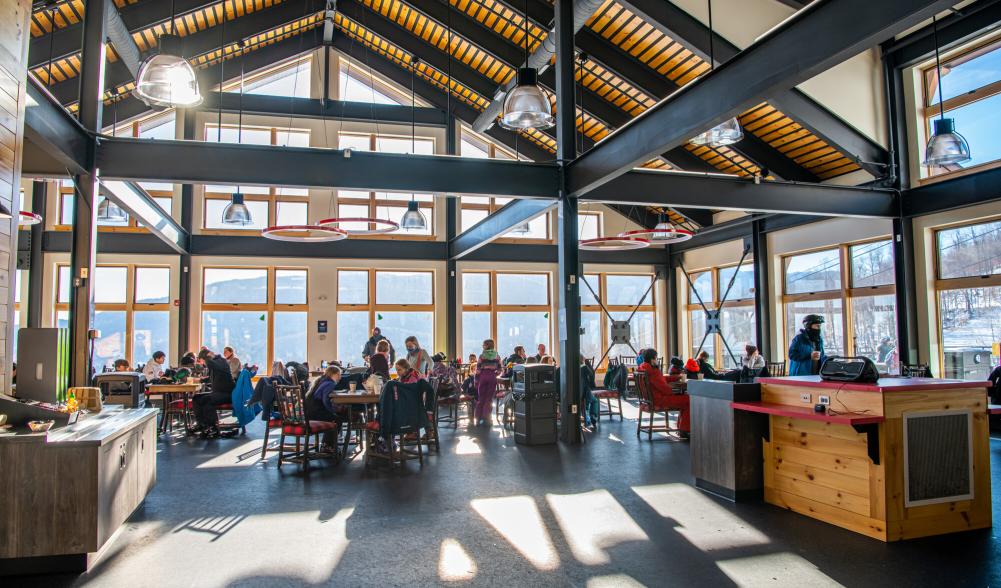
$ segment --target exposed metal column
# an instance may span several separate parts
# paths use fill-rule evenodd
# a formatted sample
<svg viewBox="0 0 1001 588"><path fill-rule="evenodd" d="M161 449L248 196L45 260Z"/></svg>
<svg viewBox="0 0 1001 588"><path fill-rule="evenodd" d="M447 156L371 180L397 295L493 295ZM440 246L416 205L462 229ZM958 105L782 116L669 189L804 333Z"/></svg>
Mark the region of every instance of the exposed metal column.
<svg viewBox="0 0 1001 588"><path fill-rule="evenodd" d="M902 71L895 66L891 57L884 54L883 63L885 101L886 108L888 133L890 175L891 185L899 189L909 186L910 178L909 143L906 125L906 105L904 96ZM888 44L884 44L883 48L885 53Z"/></svg>
<svg viewBox="0 0 1001 588"><path fill-rule="evenodd" d="M447 327L446 344L446 354L449 360L459 357L457 345L458 301L456 260L447 254L446 269L446 323ZM446 201L446 241L450 242L458 234L459 196L447 196ZM454 113L450 112L446 113L447 118L446 135L446 154L451 155L458 155L458 130Z"/></svg>
<svg viewBox="0 0 1001 588"><path fill-rule="evenodd" d="M560 373L561 415L560 440L569 443L580 443L582 439L580 408L580 338L581 318L579 286L580 268L578 246L578 201L567 193L565 175L561 174L558 213L558 282L560 286L558 298L558 331L561 367ZM555 0L557 128L557 155L561 172L565 170L565 166L576 157L576 110L574 98L574 13L572 0Z"/></svg>
<svg viewBox="0 0 1001 588"><path fill-rule="evenodd" d="M44 272L42 241L43 243L44 223L40 223L31 227L30 234L30 265L28 275L28 305L27 326L34 328L41 327ZM46 208L47 182L40 180L35 180L32 185L32 212L39 215L44 219L46 215Z"/></svg>
<svg viewBox="0 0 1001 588"><path fill-rule="evenodd" d="M754 282L755 291L754 296L756 331L756 340L759 351L763 357L778 357L772 348L771 333L772 316L769 300L769 257L767 243L767 236L763 229L763 220L752 221L751 252L753 256Z"/></svg>
<svg viewBox="0 0 1001 588"><path fill-rule="evenodd" d="M667 256L666 289L667 334L667 345L670 353L661 352L662 356L676 356L684 358L685 354L681 348L681 340L679 326L679 299L677 289L677 272L675 258L668 245L665 251Z"/></svg>
<svg viewBox="0 0 1001 588"><path fill-rule="evenodd" d="M98 194L97 142L93 137L88 140L88 160L85 172L74 177L76 189L73 202L74 216L71 255L70 322L70 386L88 386L90 381L89 333L94 313L92 279L94 273L96 254L96 205ZM107 11L113 8L109 0L90 0L87 4L87 12L85 17L81 68L79 121L88 132L98 133L102 127L103 96L106 61L105 27Z"/></svg>
<svg viewBox="0 0 1001 588"><path fill-rule="evenodd" d="M174 361L178 361L189 349L191 305L192 292L191 287L191 263L192 257L189 253L180 255L180 267L178 304L178 330L177 355ZM190 235L192 231L194 198L193 193L195 187L191 184L181 184L181 207L180 212L182 228ZM183 140L195 140L195 121L197 114L194 109L185 109L184 112L182 136Z"/></svg>
<svg viewBox="0 0 1001 588"><path fill-rule="evenodd" d="M920 359L918 354L916 280L914 270L914 239L912 219L908 218L893 219L893 242L895 281L897 337L897 349L900 363L917 363Z"/></svg>

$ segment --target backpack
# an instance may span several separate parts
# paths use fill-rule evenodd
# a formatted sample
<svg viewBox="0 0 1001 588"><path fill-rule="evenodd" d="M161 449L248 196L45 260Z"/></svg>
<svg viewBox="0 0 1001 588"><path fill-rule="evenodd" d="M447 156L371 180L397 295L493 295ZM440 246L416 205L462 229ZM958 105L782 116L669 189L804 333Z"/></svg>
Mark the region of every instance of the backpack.
<svg viewBox="0 0 1001 588"><path fill-rule="evenodd" d="M603 382L603 388L610 390L616 390L620 393L624 393L626 389L627 385L628 372L626 366L622 364L608 366Z"/></svg>

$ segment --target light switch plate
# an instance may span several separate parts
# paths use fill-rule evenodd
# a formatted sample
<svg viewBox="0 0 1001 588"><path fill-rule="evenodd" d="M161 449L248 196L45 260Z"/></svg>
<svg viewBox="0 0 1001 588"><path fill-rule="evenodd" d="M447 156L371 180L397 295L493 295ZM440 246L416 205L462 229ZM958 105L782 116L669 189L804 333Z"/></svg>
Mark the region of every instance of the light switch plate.
<svg viewBox="0 0 1001 588"><path fill-rule="evenodd" d="M808 404L812 402L812 398L810 393L801 393L800 395L800 399L802 403L808 403Z"/></svg>

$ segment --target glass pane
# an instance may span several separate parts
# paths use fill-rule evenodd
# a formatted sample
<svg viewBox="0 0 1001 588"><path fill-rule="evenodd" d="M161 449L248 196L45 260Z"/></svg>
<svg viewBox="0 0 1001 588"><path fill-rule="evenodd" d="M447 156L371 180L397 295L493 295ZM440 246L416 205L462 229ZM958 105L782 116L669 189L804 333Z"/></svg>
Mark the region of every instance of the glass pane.
<svg viewBox="0 0 1001 588"><path fill-rule="evenodd" d="M246 205L250 212L252 224L246 226L226 224L222 222L223 214L226 207L230 202L229 200L207 199L205 203L205 216L203 224L206 229L242 230L251 231L259 231L268 225L268 202L262 201L245 200Z"/></svg>
<svg viewBox="0 0 1001 588"><path fill-rule="evenodd" d="M607 283L607 291L605 295L605 306L614 305L635 306L642 301L642 304L647 305L653 304L652 291L648 294L653 278L649 276L640 275L636 276L608 275L606 279Z"/></svg>
<svg viewBox="0 0 1001 588"><path fill-rule="evenodd" d="M394 137L378 136L376 140L376 150L385 153L412 153L428 155L434 154L434 141L430 139L418 138L414 141L409 137Z"/></svg>
<svg viewBox="0 0 1001 588"><path fill-rule="evenodd" d="M852 284L855 288L885 285L891 285L895 283L894 265L892 245L890 240L851 246L850 250L852 279Z"/></svg>
<svg viewBox="0 0 1001 588"><path fill-rule="evenodd" d="M730 283L730 279L734 279L733 285L729 292L726 296L725 301L733 301L753 298L755 289L754 282L754 271L752 262L747 259L738 271L736 266L727 268L720 269L718 273L719 277L718 291L720 298L720 302L722 302Z"/></svg>
<svg viewBox="0 0 1001 588"><path fill-rule="evenodd" d="M399 104L399 102L380 92L374 89L373 85L368 80L360 79L352 75L348 75L343 71L339 74L340 99L346 101L362 102L380 104Z"/></svg>
<svg viewBox="0 0 1001 588"><path fill-rule="evenodd" d="M605 348L602 344L600 328L601 328L602 313L598 312L581 312L581 325L584 331L580 339L580 345L581 353L585 358L597 361L602 355Z"/></svg>
<svg viewBox="0 0 1001 588"><path fill-rule="evenodd" d="M56 312L56 327L61 328L69 328L69 312L65 310L61 310Z"/></svg>
<svg viewBox="0 0 1001 588"><path fill-rule="evenodd" d="M170 292L170 269L163 267L136 267L135 303L140 304L168 303Z"/></svg>
<svg viewBox="0 0 1001 588"><path fill-rule="evenodd" d="M309 189L303 188L299 188L279 186L274 188L274 193L278 196L309 196Z"/></svg>
<svg viewBox="0 0 1001 588"><path fill-rule="evenodd" d="M656 334L654 312L636 312L630 323L630 339L633 349L626 345L614 345L608 356L615 358L622 356L633 358L637 357L633 350L638 351L645 348L656 347ZM630 312L611 312L612 317L616 320L625 320L629 318ZM610 337L606 344L611 342ZM611 325L609 320L609 330Z"/></svg>
<svg viewBox="0 0 1001 588"><path fill-rule="evenodd" d="M460 142L460 156L468 158L477 158L484 159L489 158L488 151L479 145L471 142L465 138L462 138Z"/></svg>
<svg viewBox="0 0 1001 588"><path fill-rule="evenodd" d="M706 271L698 274L694 274L689 276L694 287L689 286L689 304L698 304L701 296L701 301L711 308L713 299L711 272Z"/></svg>
<svg viewBox="0 0 1001 588"><path fill-rule="evenodd" d="M366 205L358 205L338 204L338 216L345 218L369 218L369 207ZM337 226L345 230L354 231L368 230L371 228L368 223L362 222L344 222ZM339 193L344 196L344 190ZM368 193L365 193L365 198L368 198Z"/></svg>
<svg viewBox="0 0 1001 588"><path fill-rule="evenodd" d="M231 346L244 364L267 366L267 313L263 311L202 311L202 344L217 353L221 353L224 346Z"/></svg>
<svg viewBox="0 0 1001 588"><path fill-rule="evenodd" d="M944 279L962 277L971 277L1001 273L1001 221L987 223L939 231L937 237L939 277Z"/></svg>
<svg viewBox="0 0 1001 588"><path fill-rule="evenodd" d="M96 303L125 303L127 298L127 268L116 266L99 266L95 268L95 273L93 282L94 292L94 299Z"/></svg>
<svg viewBox="0 0 1001 588"><path fill-rule="evenodd" d="M203 302L208 303L228 303L232 304L245 303L267 303L267 269L256 269L204 268L204 291Z"/></svg>
<svg viewBox="0 0 1001 588"><path fill-rule="evenodd" d="M482 351L482 342L491 336L490 316L490 312L462 312L462 361L466 362L470 354L476 354L478 357Z"/></svg>
<svg viewBox="0 0 1001 588"><path fill-rule="evenodd" d="M955 119L956 130L966 138L970 146L971 160L955 166L955 168L967 168L1001 159L1001 143L997 139L998 134L1001 130L1001 93L946 112L947 116Z"/></svg>
<svg viewBox="0 0 1001 588"><path fill-rule="evenodd" d="M736 363L724 347L722 349L722 367L726 369L732 369L741 367L740 362L745 355L745 345L754 345L756 341L756 329L755 310L753 306L742 306L740 307L724 307L721 312L721 329L723 338L736 358Z"/></svg>
<svg viewBox="0 0 1001 588"><path fill-rule="evenodd" d="M431 235L434 224L433 208L429 207L421 207L420 210L424 215L426 223L423 230L401 230L396 234L401 236L412 235ZM402 223L402 218L407 209L405 206L378 206L376 209L376 215L380 218L387 218L398 223Z"/></svg>
<svg viewBox="0 0 1001 588"><path fill-rule="evenodd" d="M582 282L580 285L579 289L582 305L599 305L598 300L595 296L595 294L600 295L600 279L598 275L585 275L583 279L586 284Z"/></svg>
<svg viewBox="0 0 1001 588"><path fill-rule="evenodd" d="M220 185L208 184L204 186L204 193L207 194L223 196L225 200L228 200L231 194L238 191L246 195L252 194L259 195L266 195L270 194L270 189L265 186L252 186Z"/></svg>
<svg viewBox="0 0 1001 588"><path fill-rule="evenodd" d="M276 203L276 225L301 225L308 224L308 204L305 202L282 202L280 201Z"/></svg>
<svg viewBox="0 0 1001 588"><path fill-rule="evenodd" d="M385 200L401 202L407 202L411 200L422 202L433 202L434 198L433 194L419 193L389 192L375 192L374 196L376 200Z"/></svg>
<svg viewBox="0 0 1001 588"><path fill-rule="evenodd" d="M25 274L26 270L17 270L15 273L15 303L19 303L21 300L21 287L24 282Z"/></svg>
<svg viewBox="0 0 1001 588"><path fill-rule="evenodd" d="M826 318L822 328L826 356L845 355L842 312L842 302L839 298L833 300L805 301L786 304L786 319L787 345L802 328L802 319L809 314L818 314Z"/></svg>
<svg viewBox="0 0 1001 588"><path fill-rule="evenodd" d="M525 233L517 233L509 232L502 236L506 238L535 239L549 239L548 231L549 225L549 215L548 213L532 219L528 223L529 232Z"/></svg>
<svg viewBox="0 0 1001 588"><path fill-rule="evenodd" d="M164 211L169 214L171 213L172 203L172 197L154 197L153 199L156 204Z"/></svg>
<svg viewBox="0 0 1001 588"><path fill-rule="evenodd" d="M175 112L170 112L166 114L140 123L140 127L139 138L150 139L171 140L175 139Z"/></svg>
<svg viewBox="0 0 1001 588"><path fill-rule="evenodd" d="M96 370L100 371L105 367L111 367L116 359L126 359L126 313L122 311L95 311L94 328L100 331L101 336L93 342L93 364Z"/></svg>
<svg viewBox="0 0 1001 588"><path fill-rule="evenodd" d="M368 271L356 271L340 270L338 273L338 304L368 304Z"/></svg>
<svg viewBox="0 0 1001 588"><path fill-rule="evenodd" d="M133 363L137 365L151 360L154 351L163 351L167 356L164 366L170 366L170 311L136 311L133 318Z"/></svg>
<svg viewBox="0 0 1001 588"><path fill-rule="evenodd" d="M405 339L411 335L416 337L423 348L430 354L434 355L434 316L432 311L411 312L407 311L396 311L392 312L376 312L376 325L395 348L398 359L406 356Z"/></svg>
<svg viewBox="0 0 1001 588"><path fill-rule="evenodd" d="M497 349L502 358L512 354L515 346L522 345L526 350L535 349L541 342L550 348L550 318L548 312L536 311L532 312L497 312Z"/></svg>
<svg viewBox="0 0 1001 588"><path fill-rule="evenodd" d="M837 290L841 288L841 278L840 257L838 249L834 249L785 258L785 294L807 293Z"/></svg>
<svg viewBox="0 0 1001 588"><path fill-rule="evenodd" d="M497 301L498 305L547 305L549 301L549 285L548 274L518 274L498 273L496 277Z"/></svg>
<svg viewBox="0 0 1001 588"><path fill-rule="evenodd" d="M463 195L460 199L461 204L485 204L489 205L491 201L490 197L471 196Z"/></svg>
<svg viewBox="0 0 1001 588"><path fill-rule="evenodd" d="M897 335L896 330L895 295L856 297L852 299L852 321L854 337L854 355L868 357L876 363L879 371L894 374L899 374L898 354L896 348Z"/></svg>
<svg viewBox="0 0 1001 588"><path fill-rule="evenodd" d="M485 305L490 303L490 291L489 287L490 275L485 273L468 273L464 272L462 275L462 303L468 305Z"/></svg>
<svg viewBox="0 0 1001 588"><path fill-rule="evenodd" d="M274 355L271 361L281 361L285 363L292 361L305 362L307 358L307 312L275 312L274 340Z"/></svg>
<svg viewBox="0 0 1001 588"><path fill-rule="evenodd" d="M64 303L68 303L70 295L71 279L70 280L71 271L69 266L58 266L58 272L57 287L58 291L57 302Z"/></svg>
<svg viewBox="0 0 1001 588"><path fill-rule="evenodd" d="M308 130L299 130L277 129L275 133L275 145L281 146L298 147L309 147L310 138L310 134Z"/></svg>
<svg viewBox="0 0 1001 588"><path fill-rule="evenodd" d="M461 230L466 231L485 218L490 214L487 210L463 209L461 211Z"/></svg>
<svg viewBox="0 0 1001 588"><path fill-rule="evenodd" d="M275 271L276 286L275 301L278 304L307 304L307 270L286 270L280 269Z"/></svg>
<svg viewBox="0 0 1001 588"><path fill-rule="evenodd" d="M244 84L243 90L244 94L307 98L310 98L310 78L311 60L307 59L298 62L294 65L252 80ZM231 92L239 92L241 88L237 87L229 90Z"/></svg>
<svg viewBox="0 0 1001 588"><path fill-rule="evenodd" d="M73 225L73 194L66 194L61 196L60 203L59 224L64 225Z"/></svg>
<svg viewBox="0 0 1001 588"><path fill-rule="evenodd" d="M337 358L345 365L364 365L362 354L365 344L370 337L369 322L369 316L367 311L337 311Z"/></svg>
<svg viewBox="0 0 1001 588"><path fill-rule="evenodd" d="M363 151L370 151L371 142L370 135L366 134L362 134L340 133L338 140L338 145L339 149L349 149Z"/></svg>
<svg viewBox="0 0 1001 588"><path fill-rule="evenodd" d="M1001 80L1001 47L996 47L974 57L965 59L958 59L951 62L945 61L942 65L943 76L941 80L943 99L948 100L975 90L996 81ZM933 68L927 71L930 94L928 105L937 104L939 97L936 70Z"/></svg>
<svg viewBox="0 0 1001 588"><path fill-rule="evenodd" d="M240 127L233 125L223 125L221 133L221 142L228 143L234 143L258 145L271 145L271 128L256 128L245 126ZM219 128L217 124L207 124L205 128L206 141L213 142L219 142Z"/></svg>
<svg viewBox="0 0 1001 588"><path fill-rule="evenodd" d="M600 230L601 218L599 214L579 214L578 219L579 240L583 240L596 238L600 236Z"/></svg>
<svg viewBox="0 0 1001 588"><path fill-rule="evenodd" d="M433 304L433 272L424 272L376 271L376 304Z"/></svg>
<svg viewBox="0 0 1001 588"><path fill-rule="evenodd" d="M690 311L690 345L688 357L681 359L695 358L698 354L700 350L699 346L702 341L701 350L708 352L711 359L715 357L715 349L716 335L711 335L706 337L702 342L706 332L706 316L703 310L699 309Z"/></svg>
<svg viewBox="0 0 1001 588"><path fill-rule="evenodd" d="M1001 332L1001 287L983 287L977 288L940 291L939 296L939 314L941 325L944 364L943 377L978 380L983 381L987 379L993 367L997 365L999 358L993 350Z"/></svg>

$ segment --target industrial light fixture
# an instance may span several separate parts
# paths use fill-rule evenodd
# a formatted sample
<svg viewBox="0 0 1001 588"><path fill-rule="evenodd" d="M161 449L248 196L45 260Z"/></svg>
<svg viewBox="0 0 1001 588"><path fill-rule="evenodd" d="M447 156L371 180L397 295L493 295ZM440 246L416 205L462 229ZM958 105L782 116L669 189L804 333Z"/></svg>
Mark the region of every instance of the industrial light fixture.
<svg viewBox="0 0 1001 588"><path fill-rule="evenodd" d="M519 68L517 75L517 84L505 97L503 104L501 117L499 123L504 128L510 130L545 129L555 125L555 118L552 113L551 103L546 93L538 84L538 70L528 66L529 58L529 29L528 6L527 1L524 14L525 28L525 67Z"/></svg>
<svg viewBox="0 0 1001 588"><path fill-rule="evenodd" d="M579 249L591 251L619 251L641 249L650 246L651 242L647 239L632 236L620 237L601 237L583 240L579 242Z"/></svg>
<svg viewBox="0 0 1001 588"><path fill-rule="evenodd" d="M127 213L115 203L106 196L98 203L97 216L97 220L102 222L115 223L125 222L129 219Z"/></svg>
<svg viewBox="0 0 1001 588"><path fill-rule="evenodd" d="M661 245L684 242L690 239L694 236L694 232L680 227L671 222L664 213L660 213L657 223L653 229L644 229L621 232L618 237L635 237L648 239L652 245Z"/></svg>
<svg viewBox="0 0 1001 588"><path fill-rule="evenodd" d="M273 240L291 242L333 242L345 239L349 236L346 231L333 227L314 225L281 225L268 227L262 230L262 237Z"/></svg>
<svg viewBox="0 0 1001 588"><path fill-rule="evenodd" d="M349 235L370 235L391 233L397 231L400 227L399 223L387 219L352 217L334 217L318 221L317 225L324 227L332 227L342 231ZM341 225L348 224L360 224L364 222L367 228L363 229L348 228ZM375 228L368 228L371 224Z"/></svg>
<svg viewBox="0 0 1001 588"><path fill-rule="evenodd" d="M427 222L422 212L420 211L418 202L411 200L408 204L407 210L404 214L399 225L400 228L407 231L423 231L427 229Z"/></svg>
<svg viewBox="0 0 1001 588"><path fill-rule="evenodd" d="M180 39L176 34L174 4L172 0L171 7L171 20L170 33L159 36L157 42L157 52L144 60L140 66L134 92L135 96L150 106L163 108L196 106L201 103L203 98L200 92L196 74L190 63L180 53Z"/></svg>
<svg viewBox="0 0 1001 588"><path fill-rule="evenodd" d="M933 121L933 132L926 145L924 164L930 167L942 167L966 162L972 159L970 148L966 139L955 130L955 119L944 117L944 97L942 91L942 68L940 60L940 50L937 29L937 19L933 16L933 29L935 48L936 72L940 112L939 118Z"/></svg>
<svg viewBox="0 0 1001 588"><path fill-rule="evenodd" d="M734 144L743 139L743 133L739 121L734 117L698 135L690 141L694 145L706 145L714 148ZM710 72L714 71L715 66L714 51L714 35L712 13L712 0L708 0L709 52Z"/></svg>
<svg viewBox="0 0 1001 588"><path fill-rule="evenodd" d="M531 228L528 220L512 228L509 232L511 234L522 235L531 234Z"/></svg>
<svg viewBox="0 0 1001 588"><path fill-rule="evenodd" d="M18 226L31 226L36 225L42 222L42 217L38 214L26 211L19 211L19 219Z"/></svg>
<svg viewBox="0 0 1001 588"><path fill-rule="evenodd" d="M413 194L411 194L411 199L399 225L402 230L415 232L427 230L427 222L417 203ZM419 64L419 59L413 56L411 60L411 82L412 102L411 106L412 120L412 146L411 153L416 155L416 131L415 116L416 108L415 75L417 67Z"/></svg>
<svg viewBox="0 0 1001 588"><path fill-rule="evenodd" d="M222 215L222 223L230 225L246 226L253 223L252 217L250 212L244 201L244 193L236 192L231 195L231 201L225 208Z"/></svg>

